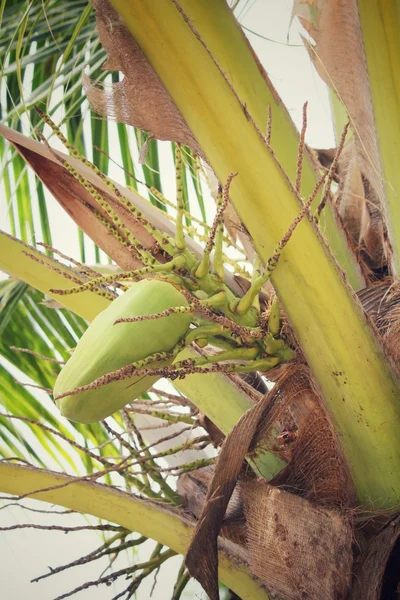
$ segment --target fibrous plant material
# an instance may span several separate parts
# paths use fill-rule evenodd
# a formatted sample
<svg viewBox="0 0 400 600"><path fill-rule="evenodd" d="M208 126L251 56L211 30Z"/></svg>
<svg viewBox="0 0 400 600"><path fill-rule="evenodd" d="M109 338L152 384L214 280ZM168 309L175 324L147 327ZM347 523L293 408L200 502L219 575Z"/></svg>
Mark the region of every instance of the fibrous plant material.
<svg viewBox="0 0 400 600"><path fill-rule="evenodd" d="M368 547L361 555L356 563L355 567L354 586L351 600L378 600L398 597L399 592L399 588L400 528L400 517L398 516L387 522L372 540Z"/></svg>
<svg viewBox="0 0 400 600"><path fill-rule="evenodd" d="M341 451L337 436L325 410L322 399L316 387L309 369L302 364L291 368L277 380L276 386L270 395L274 402L270 421L278 425L277 431L269 424L260 423L256 438L259 448L270 447L287 459L288 465L273 479L271 483L306 499L316 506L331 508L344 509L354 506L355 495L348 467Z"/></svg>
<svg viewBox="0 0 400 600"><path fill-rule="evenodd" d="M187 556L187 565L192 575L198 578L212 599L217 598L217 539L218 533L248 548L250 561L254 560L260 577L262 563L265 567L263 579L268 589L278 593L284 590L278 587L287 580L287 588L284 597L297 598L296 591L302 576L311 578L315 598L343 598L348 587L352 561L351 548L351 526L344 514L354 505L355 497L350 476L333 428L326 415L308 369L300 365L288 365L272 389L241 418L224 442L214 471L199 470L179 480L178 490L188 507L199 519L195 534ZM252 458L265 447L284 456L290 463L271 482L272 486L260 487L243 462L246 453ZM272 496L279 490L279 501L285 505L283 529L266 519L264 525L257 521L257 514L262 513L264 503L269 501L263 492L267 489ZM320 543L330 549L320 566L326 576L322 585L315 572L306 564L313 559L313 527L317 522L320 529ZM286 530L288 548L273 549L273 541L276 536L276 528L281 532ZM275 570L284 553L291 556L281 582ZM340 566L329 553L336 553L337 546L344 562ZM297 566L298 572L289 578L287 571ZM335 577L343 569L345 574L338 583ZM302 512L301 520L294 518L298 510ZM247 518L249 507L253 507L250 519ZM256 498L259 491L261 498L259 503ZM329 524L331 516L333 521L331 530ZM267 558L272 555L270 566ZM250 496L246 502L247 489Z"/></svg>
<svg viewBox="0 0 400 600"><path fill-rule="evenodd" d="M95 111L116 120L136 127L150 133L152 137L162 140L169 140L187 145L200 155L201 149L187 124L160 80L149 64L143 52L129 33L118 14L106 0L91 0L95 9L100 40L109 57L102 69L122 72L125 79L112 85L96 84L85 75L83 81L86 96Z"/></svg>
<svg viewBox="0 0 400 600"><path fill-rule="evenodd" d="M270 591L289 600L311 599L316 600L344 600L350 586L352 570L352 535L350 523L339 512L313 507L308 501L278 489L264 482L254 481L242 484L245 509L248 553L252 570L265 584Z"/></svg>
<svg viewBox="0 0 400 600"><path fill-rule="evenodd" d="M179 476L177 484L177 490L184 508L197 518L198 520L203 511L206 499L207 491L214 473L214 466L207 466ZM224 518L221 525L220 533L220 537L225 538L245 548L246 544L246 522L243 497L239 483L234 489L227 506Z"/></svg>
<svg viewBox="0 0 400 600"><path fill-rule="evenodd" d="M333 91L337 102L348 115L352 131L354 136L341 161L341 173L338 199L339 211L351 233L365 254L365 259L371 268L380 269L387 261L391 251L387 238L387 216L384 185L370 84L363 43L357 0L346 1L340 0L329 1L319 0L311 4L297 0L294 4L293 15L298 15L303 25L316 45L304 41L319 75Z"/></svg>
<svg viewBox="0 0 400 600"><path fill-rule="evenodd" d="M361 291L358 295L365 309L379 331L383 344L391 360L399 373L400 371L400 284L389 277Z"/></svg>

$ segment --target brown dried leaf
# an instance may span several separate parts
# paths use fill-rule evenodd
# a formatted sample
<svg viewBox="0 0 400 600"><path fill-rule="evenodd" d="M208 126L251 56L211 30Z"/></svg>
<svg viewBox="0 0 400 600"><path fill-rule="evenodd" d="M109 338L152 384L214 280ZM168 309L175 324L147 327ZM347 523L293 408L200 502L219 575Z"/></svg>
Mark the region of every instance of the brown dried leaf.
<svg viewBox="0 0 400 600"><path fill-rule="evenodd" d="M328 170L331 168L334 159L337 153L338 148L320 149L313 149L309 148L310 153L313 158L314 162L317 161L317 168L323 167ZM338 174L339 168L339 164L337 168L333 175L333 180L338 183L339 180ZM344 150L342 150L343 155Z"/></svg>
<svg viewBox="0 0 400 600"><path fill-rule="evenodd" d="M389 558L400 538L400 517L397 517L388 523L381 532L372 539L368 546L367 550L362 556L361 560L357 566L356 573L354 579L354 585L351 596L351 600L378 600L382 597L382 586L385 572ZM393 575L395 575L396 564L394 562L393 567ZM397 588L397 595L400 592L399 581ZM397 575L399 579L398 563L397 565ZM389 597L395 598L394 594Z"/></svg>
<svg viewBox="0 0 400 600"><path fill-rule="evenodd" d="M400 373L400 286L398 282L393 282L391 278L387 278L358 293L358 296L364 308L376 326L381 336L383 344L390 358L398 372Z"/></svg>
<svg viewBox="0 0 400 600"><path fill-rule="evenodd" d="M252 442L258 425L263 415L270 405L270 394L265 394L262 399L244 414L224 441L198 522L186 559L186 564L189 571L201 584L212 600L219 600L218 583L218 554L217 539L228 504L235 488L238 476L241 470L244 458L248 451Z"/></svg>
<svg viewBox="0 0 400 600"><path fill-rule="evenodd" d="M284 431L296 431L296 438L288 449L280 449L290 460L289 464L273 479L272 483L308 500L315 506L330 508L346 508L354 505L355 497L350 475L333 427L324 409L318 392L315 388L310 370L300 364L281 385L279 393L285 401L277 402L278 410L277 419ZM261 439L268 439L268 433L261 433Z"/></svg>
<svg viewBox="0 0 400 600"><path fill-rule="evenodd" d="M209 485L214 473L214 466L209 466L184 474L179 478L177 486L177 491L181 498L183 505L189 510L191 514L198 518L203 510ZM221 528L221 535L233 542L242 546L246 545L246 532L243 500L239 484L234 490L227 507L225 516Z"/></svg>
<svg viewBox="0 0 400 600"><path fill-rule="evenodd" d="M339 180L340 184L338 196L336 201L340 215L346 225L348 231L356 243L359 243L363 217L363 209L365 202L364 190L361 172L357 161L355 144L351 143L344 149L339 166L340 172L340 176Z"/></svg>
<svg viewBox="0 0 400 600"><path fill-rule="evenodd" d="M355 501L349 475L340 451L333 429L322 408L317 394L310 386L311 377L307 368L300 365L292 365L285 370L273 389L244 414L223 444L204 502L198 493L194 502L197 513L201 507L199 521L186 560L187 567L192 575L198 579L212 600L218 599L217 572L217 540L231 496L235 488L245 455L256 447L271 448L272 425L286 419L288 410L292 411L290 417L300 432L291 463L273 483L287 486L292 492L310 498L316 504L320 503L326 506L347 506ZM264 583L269 587L268 578L263 578ZM247 523L247 536L251 534Z"/></svg>
<svg viewBox="0 0 400 600"><path fill-rule="evenodd" d="M349 115L359 153L365 163L363 170L373 184L379 196L383 198L379 153L374 121L372 103L365 57L362 42L362 35L356 0L316 0L309 14L309 19L305 17L304 2L297 0L294 9L296 15L299 11L299 5L303 10L300 20L315 41L315 47L306 42L312 59L318 72L327 85L333 89L344 104ZM311 21L311 14L316 16L315 22Z"/></svg>
<svg viewBox="0 0 400 600"><path fill-rule="evenodd" d="M154 238L123 204L119 198L120 194L128 199L153 226L174 238L176 227L146 200L137 193L115 182L118 194L111 191L101 178L76 158L54 150L50 151L46 146L25 136L20 133L0 124L0 134L11 143L31 167L60 204L82 230L111 258L124 270L130 270L143 266L133 249L121 244L98 219L94 211L98 211L111 223L103 210L84 187L73 177L57 159L57 156L66 161L85 179L92 184L95 188L112 207L120 219L143 247L151 251L157 248ZM187 248L200 259L203 252L202 247L191 238L186 237ZM226 271L225 280L230 289L241 295L242 291L231 273ZM161 262L165 262L166 256L157 249L152 254Z"/></svg>
<svg viewBox="0 0 400 600"><path fill-rule="evenodd" d="M302 0L295 0L293 14L298 15L302 24L315 42L315 46L305 41L311 58L318 72L327 85L333 89L348 112L354 136L354 150L347 154L347 165L344 170L345 177L342 181L340 199L341 213L346 224L349 215L349 227L352 235L355 229L359 237L356 241L364 246L372 267L380 268L387 257L389 249L385 240L386 219L384 201L384 190L378 143L373 113L373 109L357 4L357 0L315 0L312 8ZM360 212L360 201L365 198ZM360 219L357 226L353 219Z"/></svg>
<svg viewBox="0 0 400 600"><path fill-rule="evenodd" d="M251 571L262 580L270 591L289 600L341 600L345 598L350 585L353 559L351 546L352 542L352 531L350 525L338 512L314 507L306 500L262 482L253 480L242 485L247 526L247 544Z"/></svg>
<svg viewBox="0 0 400 600"><path fill-rule="evenodd" d="M92 109L117 121L132 125L152 134L157 139L174 141L190 146L196 153L201 154L201 149L188 126L168 92L132 36L123 24L118 13L110 5L107 0L91 0L96 12L96 17L100 40L108 55L108 59L102 68L124 73L124 78L121 82L110 85L104 84L96 84L85 75L83 81L84 88Z"/></svg>
<svg viewBox="0 0 400 600"><path fill-rule="evenodd" d="M136 220L122 204L118 198L95 173L76 159L58 151L50 152L46 146L0 124L0 134L11 143L32 168L60 204L82 230L123 269L127 270L143 266L136 254L128 246L123 246L97 218L94 212L96 210L108 219L104 211L91 196L87 190L58 162L56 156L68 161L76 170L82 176L93 185L96 189L111 205L122 221L146 249L154 247L155 241L140 222ZM172 228L169 223L164 221L148 202L135 193L116 184L117 188L148 218L148 213L154 213L150 217L151 222L170 233Z"/></svg>

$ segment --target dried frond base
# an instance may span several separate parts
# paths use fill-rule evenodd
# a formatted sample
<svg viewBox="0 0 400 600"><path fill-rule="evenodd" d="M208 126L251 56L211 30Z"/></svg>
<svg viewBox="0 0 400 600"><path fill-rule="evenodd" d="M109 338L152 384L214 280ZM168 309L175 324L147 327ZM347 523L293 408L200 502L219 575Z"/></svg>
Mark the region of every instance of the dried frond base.
<svg viewBox="0 0 400 600"><path fill-rule="evenodd" d="M399 584L400 541L400 515L398 517L389 522L370 543L367 550L361 555L355 566L355 574L351 600L378 600L382 598L393 598L398 597L400 589Z"/></svg>
<svg viewBox="0 0 400 600"><path fill-rule="evenodd" d="M242 486L247 524L247 542L249 561L253 573L263 581L268 589L282 597L292 600L337 600L345 598L350 585L352 568L351 527L338 512L313 507L307 501L262 482L252 480Z"/></svg>
<svg viewBox="0 0 400 600"><path fill-rule="evenodd" d="M349 472L341 452L334 429L326 413L317 390L314 385L310 370L305 365L290 365L276 383L270 401L274 406L268 420L267 429L262 424L256 436L258 448L269 448L281 454L290 464L275 477L271 483L296 495L306 498L315 506L344 508L354 506L355 496Z"/></svg>
<svg viewBox="0 0 400 600"><path fill-rule="evenodd" d="M398 372L400 372L400 285L398 282L394 283L391 278L386 279L371 286L358 293L358 296L364 308L376 326L382 338L382 341L388 354Z"/></svg>

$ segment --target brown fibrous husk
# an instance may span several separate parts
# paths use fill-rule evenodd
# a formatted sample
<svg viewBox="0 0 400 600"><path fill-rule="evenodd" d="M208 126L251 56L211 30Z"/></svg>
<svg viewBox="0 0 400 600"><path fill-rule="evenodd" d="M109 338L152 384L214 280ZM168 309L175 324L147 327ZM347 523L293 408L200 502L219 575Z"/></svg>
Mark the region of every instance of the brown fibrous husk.
<svg viewBox="0 0 400 600"><path fill-rule="evenodd" d="M359 292L358 296L364 308L375 325L380 335L382 342L391 362L400 374L400 283L389 278L379 282Z"/></svg>
<svg viewBox="0 0 400 600"><path fill-rule="evenodd" d="M371 270L379 270L391 260L391 249L387 234L387 220L384 189L377 134L375 126L373 107L363 43L357 0L316 0L312 3L295 0L292 14L298 17L315 44L304 41L316 69L321 77L333 90L348 113L353 138L342 155L338 171L339 175L339 191L337 195L337 202L340 215L353 238L362 258ZM325 151L322 160L330 156Z"/></svg>
<svg viewBox="0 0 400 600"><path fill-rule="evenodd" d="M264 581L268 589L281 597L296 600L337 600L345 598L351 582L352 554L352 536L350 523L337 511L313 507L308 501L260 481L251 481L242 486L246 519L247 546L249 563L254 574Z"/></svg>
<svg viewBox="0 0 400 600"><path fill-rule="evenodd" d="M112 84L96 83L84 74L83 82L86 95L93 110L112 119L138 128L151 134L151 136L160 140L169 140L187 145L196 153L202 155L201 149L186 122L163 84L118 14L106 0L91 0L96 12L96 19L100 40L108 55L108 59L102 69L121 72L124 76L122 81Z"/></svg>
<svg viewBox="0 0 400 600"><path fill-rule="evenodd" d="M194 506L199 520L186 562L190 573L198 579L212 600L218 598L217 573L217 537L220 532L236 543L245 544L249 553L249 565L271 591L285 593L287 598L344 598L344 592L349 585L352 561L351 546L351 528L348 523L346 509L354 504L354 493L349 474L332 426L327 418L307 367L300 365L291 365L277 382L274 389L267 394L244 415L225 440L214 473L192 474L180 483L179 489L190 511ZM298 433L290 451L290 463L267 488L260 488L254 478L243 465L245 454L255 457L260 450L280 452L274 442L279 427L290 427ZM273 533L276 529L276 518L259 524L257 514L263 514L265 501L264 494L266 489L271 497L278 491L284 517L282 532L288 528L282 548L277 549ZM313 580L311 596L298 596L298 583L302 577L302 570L313 560L316 535L314 527L318 530L320 542L326 552L318 566L318 571L306 575ZM283 548L290 558L286 566L289 570L283 578L286 588L273 574ZM265 567L259 568L262 555ZM207 495L202 498L208 480ZM302 518L297 518L298 510L302 511ZM324 572L324 583L320 580ZM338 582L339 570L342 574Z"/></svg>

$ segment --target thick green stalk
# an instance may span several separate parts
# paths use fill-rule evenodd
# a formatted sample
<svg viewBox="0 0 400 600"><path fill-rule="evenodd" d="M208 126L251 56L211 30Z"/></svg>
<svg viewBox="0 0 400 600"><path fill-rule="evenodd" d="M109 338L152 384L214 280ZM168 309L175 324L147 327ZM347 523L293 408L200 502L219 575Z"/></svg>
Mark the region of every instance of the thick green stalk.
<svg viewBox="0 0 400 600"><path fill-rule="evenodd" d="M400 268L400 171L399 167L400 137L400 8L398 0L358 0L358 4L369 77L377 137L379 146L384 179L390 239L393 247L393 264L394 272L399 274Z"/></svg>
<svg viewBox="0 0 400 600"><path fill-rule="evenodd" d="M223 72L227 74L231 83L262 133L266 134L268 107L271 106L272 122L271 143L278 159L292 180L295 180L296 171L299 136L290 116L269 79L254 59L254 55L230 10L226 0L195 0L180 0L179 4L196 25L202 34L203 26L207 32L207 46L218 62ZM350 283L356 291L364 287L364 280L355 257L346 242L342 229L338 225L331 206L329 204L323 213L321 227L332 251L347 275ZM316 174L308 155L304 154L301 191L305 198L311 193L316 183ZM313 206L317 206L320 199L318 194ZM266 189L264 193L268 194L270 190ZM185 51L181 44L181 51Z"/></svg>
<svg viewBox="0 0 400 600"><path fill-rule="evenodd" d="M19 496L28 494L32 498L98 517L155 540L181 554L186 553L192 538L195 523L190 521L176 510L149 500L144 500L133 495L120 491L115 488L44 470L3 462L0 466L0 492ZM242 562L231 553L222 549L219 553L219 574L221 581L240 596L244 600L268 600L269 596L262 585L249 570L246 564Z"/></svg>
<svg viewBox="0 0 400 600"><path fill-rule="evenodd" d="M308 220L302 220L285 249L272 279L321 390L338 432L344 453L348 461L360 503L366 506L392 506L400 503L400 441L398 430L400 421L399 386L363 313L315 226ZM175 0L155 3L151 0L111 0L171 95L221 181L225 181L232 172L240 173L231 184L231 198L244 224L250 233L260 257L266 263L271 256L278 241L286 232L299 211L298 202L255 126L251 115L230 82L230 73L220 68L208 46L212 21L193 7L196 3L185 2L186 14ZM230 50L230 42L223 35L220 43Z"/></svg>

